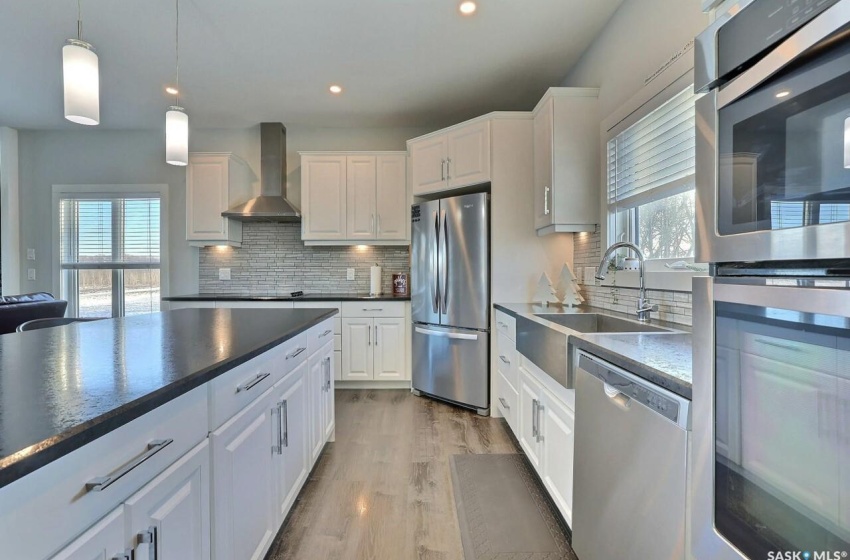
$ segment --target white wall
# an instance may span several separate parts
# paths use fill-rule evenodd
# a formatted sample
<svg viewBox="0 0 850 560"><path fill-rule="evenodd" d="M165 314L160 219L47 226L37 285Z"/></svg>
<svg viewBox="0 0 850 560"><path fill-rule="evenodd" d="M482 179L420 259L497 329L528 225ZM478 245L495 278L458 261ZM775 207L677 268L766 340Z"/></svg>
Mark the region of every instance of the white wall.
<svg viewBox="0 0 850 560"><path fill-rule="evenodd" d="M164 161L164 140L161 130L123 131L98 129L73 131L19 131L20 207L20 259L25 265L21 273L21 292L53 290L52 265L52 184L144 184L163 183L169 185L170 272L169 279L171 295L198 291L198 252L185 241L185 169L167 165ZM300 165L299 150L404 150L406 139L431 131L428 129L346 129L287 126L288 195L295 203L300 203ZM259 193L259 125L248 129L191 131L190 144L191 151L221 151L232 152L246 160L256 176L255 191ZM36 268L36 281L26 280L26 267ZM25 260L27 247L36 250L36 262Z"/></svg>
<svg viewBox="0 0 850 560"><path fill-rule="evenodd" d="M701 13L701 0L625 0L602 31L563 80L562 86L587 87L599 87L600 116L603 120L616 111L643 88L645 79L652 74L673 55L707 26L709 22L708 15Z"/></svg>
<svg viewBox="0 0 850 560"><path fill-rule="evenodd" d="M21 293L20 286L20 256L19 252L20 240L19 172L18 167L18 135L16 130L6 127L0 127L0 241L2 245L2 295L13 295Z"/></svg>

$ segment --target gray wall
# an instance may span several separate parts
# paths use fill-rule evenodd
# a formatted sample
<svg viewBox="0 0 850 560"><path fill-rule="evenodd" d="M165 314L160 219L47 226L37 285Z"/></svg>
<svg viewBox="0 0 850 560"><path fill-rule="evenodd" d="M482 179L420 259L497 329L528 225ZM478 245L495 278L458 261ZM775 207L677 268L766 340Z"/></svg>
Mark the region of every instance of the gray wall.
<svg viewBox="0 0 850 560"><path fill-rule="evenodd" d="M169 185L169 250L170 254L169 291L172 295L198 291L198 250L189 246L185 239L185 169L167 165L164 161L164 138L160 130L125 131L99 129L93 130L58 131L19 130L21 291L54 290L52 244L52 184L144 184L161 183ZM300 158L296 152L304 150L404 150L407 139L429 132L430 128L360 129L322 128L294 125L287 127L288 196L296 203L300 202ZM259 179L259 125L248 129L226 130L192 130L189 147L193 151L230 151L246 160ZM26 261L26 248L36 249L36 261ZM26 268L36 268L36 281L27 280ZM253 188L259 193L258 178Z"/></svg>

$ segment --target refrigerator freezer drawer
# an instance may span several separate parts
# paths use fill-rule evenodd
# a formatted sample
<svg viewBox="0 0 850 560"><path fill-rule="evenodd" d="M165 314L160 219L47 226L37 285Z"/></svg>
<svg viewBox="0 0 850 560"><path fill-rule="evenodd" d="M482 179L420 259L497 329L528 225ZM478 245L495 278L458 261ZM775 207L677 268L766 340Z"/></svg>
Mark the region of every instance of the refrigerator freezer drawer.
<svg viewBox="0 0 850 560"><path fill-rule="evenodd" d="M477 409L489 409L489 333L485 332L418 324L414 324L412 342L413 388L428 394Z"/></svg>

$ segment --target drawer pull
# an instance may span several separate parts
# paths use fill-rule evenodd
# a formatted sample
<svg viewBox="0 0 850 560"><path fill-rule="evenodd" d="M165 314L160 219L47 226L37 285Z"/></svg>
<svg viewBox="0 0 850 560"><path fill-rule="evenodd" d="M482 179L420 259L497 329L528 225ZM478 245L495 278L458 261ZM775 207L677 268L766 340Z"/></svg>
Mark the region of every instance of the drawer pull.
<svg viewBox="0 0 850 560"><path fill-rule="evenodd" d="M99 492L105 489L169 445L175 441L172 439L161 439L148 442L146 451L141 454L131 461L106 476L95 478L86 483L86 490Z"/></svg>
<svg viewBox="0 0 850 560"><path fill-rule="evenodd" d="M157 560L157 526L151 526L147 530L137 534L137 544L148 544L148 556L149 560Z"/></svg>
<svg viewBox="0 0 850 560"><path fill-rule="evenodd" d="M253 378L239 385L236 389L236 393L238 393L249 390L267 378L272 374L270 373L259 373Z"/></svg>
<svg viewBox="0 0 850 560"><path fill-rule="evenodd" d="M332 329L328 329L321 334L320 333L319 338L322 338L333 332Z"/></svg>
<svg viewBox="0 0 850 560"><path fill-rule="evenodd" d="M499 321L497 322L498 326L499 326L503 328L507 328L508 326L507 324L501 321Z"/></svg>
<svg viewBox="0 0 850 560"><path fill-rule="evenodd" d="M286 356L286 360L296 357L302 353L306 350L306 347L299 347L296 351Z"/></svg>
<svg viewBox="0 0 850 560"><path fill-rule="evenodd" d="M511 362L505 357L505 356L501 355L499 357L504 364L510 365Z"/></svg>
<svg viewBox="0 0 850 560"><path fill-rule="evenodd" d="M367 312L382 312L383 310L383 308L363 308L362 311Z"/></svg>
<svg viewBox="0 0 850 560"><path fill-rule="evenodd" d="M797 352L801 352L803 349L789 344L784 344L767 340L761 338L757 338L756 342L770 346L791 351Z"/></svg>
<svg viewBox="0 0 850 560"><path fill-rule="evenodd" d="M502 405L503 408L507 410L510 410L510 407L507 402L503 397L499 397L499 400Z"/></svg>

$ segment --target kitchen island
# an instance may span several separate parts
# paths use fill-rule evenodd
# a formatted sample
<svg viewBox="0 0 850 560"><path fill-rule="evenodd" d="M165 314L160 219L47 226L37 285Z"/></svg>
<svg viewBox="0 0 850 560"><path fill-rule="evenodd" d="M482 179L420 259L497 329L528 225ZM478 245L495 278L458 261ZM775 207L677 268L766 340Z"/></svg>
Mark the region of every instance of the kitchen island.
<svg viewBox="0 0 850 560"><path fill-rule="evenodd" d="M0 535L9 558L45 558L112 557L127 550L155 547L157 558L210 558L210 549L223 551L225 557L249 557L267 548L326 441L333 438L333 309L256 310L230 309L187 309L172 312L105 320L0 336ZM228 500L228 508L215 508L219 500Z"/></svg>

